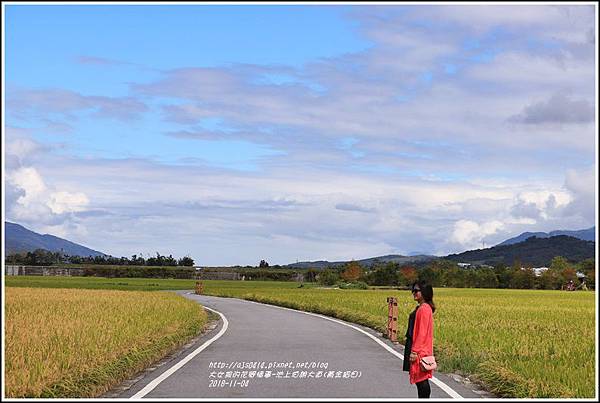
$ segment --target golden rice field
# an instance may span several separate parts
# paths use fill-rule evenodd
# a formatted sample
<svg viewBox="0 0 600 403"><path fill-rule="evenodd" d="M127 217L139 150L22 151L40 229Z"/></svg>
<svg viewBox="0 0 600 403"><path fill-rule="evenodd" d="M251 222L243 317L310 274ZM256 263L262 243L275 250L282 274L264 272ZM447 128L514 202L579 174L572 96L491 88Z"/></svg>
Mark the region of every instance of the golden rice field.
<svg viewBox="0 0 600 403"><path fill-rule="evenodd" d="M112 386L147 366L198 333L207 320L207 314L198 304L172 293L131 291L5 287L5 391L7 397L95 397L106 391Z"/></svg>
<svg viewBox="0 0 600 403"><path fill-rule="evenodd" d="M452 289L436 288L434 298L437 308L434 318L434 349L442 372L458 372L470 375L486 385L488 389L500 396L509 397L567 397L588 398L595 397L595 292L577 292L530 290L472 289ZM415 305L408 291L388 290L345 290L298 287L292 283L205 281L205 294L242 298L325 314L368 326L387 333L387 311L386 296L396 296L399 302L399 334L404 335L406 318Z"/></svg>

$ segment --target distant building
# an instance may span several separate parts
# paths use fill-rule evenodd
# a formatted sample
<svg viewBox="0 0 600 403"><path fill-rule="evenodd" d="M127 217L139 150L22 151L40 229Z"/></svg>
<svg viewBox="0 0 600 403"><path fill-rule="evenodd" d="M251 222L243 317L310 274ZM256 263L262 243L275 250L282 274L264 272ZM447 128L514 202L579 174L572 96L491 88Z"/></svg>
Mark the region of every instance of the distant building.
<svg viewBox="0 0 600 403"><path fill-rule="evenodd" d="M457 263L458 266L464 268L470 267L472 265L469 263Z"/></svg>
<svg viewBox="0 0 600 403"><path fill-rule="evenodd" d="M538 277L544 272L549 269L547 268L549 267L540 267L536 268L531 268L534 270L535 276L539 276Z"/></svg>
<svg viewBox="0 0 600 403"><path fill-rule="evenodd" d="M532 268L533 272L534 270L535 275L539 277L541 274L549 269L548 267L539 267L537 268ZM577 277L578 279L582 279L586 277L584 273L578 272L576 272ZM520 269L525 270L525 268L522 268Z"/></svg>

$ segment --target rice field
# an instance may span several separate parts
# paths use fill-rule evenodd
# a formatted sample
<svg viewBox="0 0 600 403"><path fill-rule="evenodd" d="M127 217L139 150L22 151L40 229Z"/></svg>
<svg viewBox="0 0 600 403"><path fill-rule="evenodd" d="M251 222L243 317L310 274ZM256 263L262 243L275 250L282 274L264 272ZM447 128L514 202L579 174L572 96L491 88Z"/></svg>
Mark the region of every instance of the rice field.
<svg viewBox="0 0 600 403"><path fill-rule="evenodd" d="M198 304L173 293L105 290L83 290L73 289L5 287L5 392L7 397L93 397L102 394L111 387L154 362L198 333L207 320L207 314Z"/></svg>
<svg viewBox="0 0 600 403"><path fill-rule="evenodd" d="M452 289L436 288L434 298L437 308L434 318L434 351L439 360L440 371L462 373L486 385L487 389L502 397L531 398L591 398L595 396L595 292L577 292L530 290L480 289ZM399 303L399 335L404 335L407 317L415 305L408 291L388 290L347 290L300 287L295 283L205 281L205 294L241 298L324 314L368 326L387 333L387 296L396 296Z"/></svg>
<svg viewBox="0 0 600 403"><path fill-rule="evenodd" d="M16 287L68 288L91 289L107 289L120 290L143 291L169 290L194 289L195 280L185 279L167 279L145 278L116 278L94 277L38 276L5 276L5 286Z"/></svg>
<svg viewBox="0 0 600 403"><path fill-rule="evenodd" d="M577 292L530 290L472 289L452 289L436 288L434 299L438 308L434 316L435 327L434 348L442 372L460 373L480 382L497 395L507 397L595 398L596 317L594 292ZM302 288L295 282L253 281L210 281L204 280L205 294L249 299L328 315L386 332L387 322L387 296L396 296L399 302L399 336L404 334L406 318L415 305L408 291L390 290L345 290L320 288L306 282ZM194 280L125 279L45 277L6 277L6 285L27 284L37 287L48 287L111 288L150 290L178 288L193 289ZM135 293L151 295L160 293Z"/></svg>

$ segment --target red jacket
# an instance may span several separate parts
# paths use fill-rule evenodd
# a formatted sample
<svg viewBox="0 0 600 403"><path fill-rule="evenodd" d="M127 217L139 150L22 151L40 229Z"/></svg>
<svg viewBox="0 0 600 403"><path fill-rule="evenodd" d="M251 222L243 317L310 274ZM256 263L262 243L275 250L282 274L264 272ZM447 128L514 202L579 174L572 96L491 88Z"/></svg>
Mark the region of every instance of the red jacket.
<svg viewBox="0 0 600 403"><path fill-rule="evenodd" d="M413 384L432 378L433 371L423 371L420 365L420 358L433 355L433 311L428 303L421 304L416 313L412 340L413 340L411 352L416 352L418 356L417 360L412 363L409 371L410 383Z"/></svg>

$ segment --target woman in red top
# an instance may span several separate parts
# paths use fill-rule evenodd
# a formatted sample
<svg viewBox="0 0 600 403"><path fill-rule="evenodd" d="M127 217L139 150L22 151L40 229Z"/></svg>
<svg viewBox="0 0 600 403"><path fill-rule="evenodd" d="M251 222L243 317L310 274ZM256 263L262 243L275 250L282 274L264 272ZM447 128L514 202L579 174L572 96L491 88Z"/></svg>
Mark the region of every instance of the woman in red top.
<svg viewBox="0 0 600 403"><path fill-rule="evenodd" d="M432 286L420 281L413 285L412 290L414 299L418 304L416 312L412 337L412 343L410 357L410 363L409 375L411 384L416 384L419 398L429 398L431 391L428 379L432 377L432 371L426 371L421 367L420 362L421 358L433 355L433 312L435 312L435 306L433 302L433 291Z"/></svg>

